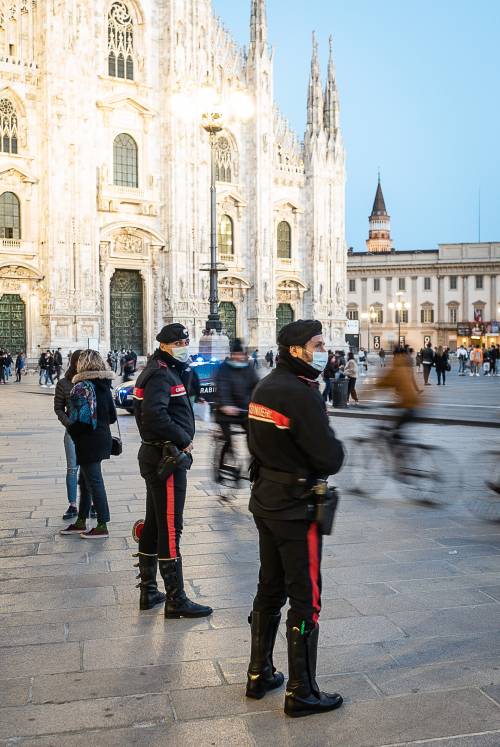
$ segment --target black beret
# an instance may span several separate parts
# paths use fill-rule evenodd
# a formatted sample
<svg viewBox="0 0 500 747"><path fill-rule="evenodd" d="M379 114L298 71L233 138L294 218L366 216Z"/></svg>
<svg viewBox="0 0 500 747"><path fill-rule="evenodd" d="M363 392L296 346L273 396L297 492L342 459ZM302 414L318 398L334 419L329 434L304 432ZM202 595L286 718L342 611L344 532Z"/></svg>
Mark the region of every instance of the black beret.
<svg viewBox="0 0 500 747"><path fill-rule="evenodd" d="M186 328L181 323L175 323L164 326L156 337L156 340L161 343L167 344L187 339L189 338L189 334Z"/></svg>
<svg viewBox="0 0 500 747"><path fill-rule="evenodd" d="M279 344L285 347L296 346L303 346L314 336L322 334L322 325L320 321L314 320L298 320L285 325L280 331L277 340Z"/></svg>
<svg viewBox="0 0 500 747"><path fill-rule="evenodd" d="M230 352L233 353L240 353L244 352L244 350L241 339L237 338L236 338L231 341L230 346Z"/></svg>

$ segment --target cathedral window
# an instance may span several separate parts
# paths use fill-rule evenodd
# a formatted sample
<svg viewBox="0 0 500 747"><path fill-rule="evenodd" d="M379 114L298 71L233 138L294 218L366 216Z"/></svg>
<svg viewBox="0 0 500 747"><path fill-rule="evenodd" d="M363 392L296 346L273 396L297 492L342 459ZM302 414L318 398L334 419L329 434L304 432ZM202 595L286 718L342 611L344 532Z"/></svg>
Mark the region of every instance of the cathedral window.
<svg viewBox="0 0 500 747"><path fill-rule="evenodd" d="M278 224L277 233L277 255L279 259L291 259L291 229L290 224L286 221L282 221Z"/></svg>
<svg viewBox="0 0 500 747"><path fill-rule="evenodd" d="M20 203L18 198L13 192L4 192L0 197L0 238L11 239L21 239L20 211Z"/></svg>
<svg viewBox="0 0 500 747"><path fill-rule="evenodd" d="M232 182L232 153L229 141L226 137L219 137L216 142L215 147L215 160L216 180L222 182Z"/></svg>
<svg viewBox="0 0 500 747"><path fill-rule="evenodd" d="M131 80L134 80L134 33L132 16L126 4L120 1L112 2L108 15L108 74L113 77Z"/></svg>
<svg viewBox="0 0 500 747"><path fill-rule="evenodd" d="M137 144L131 136L123 132L115 138L113 149L113 184L119 186L133 187L138 188L138 165Z"/></svg>
<svg viewBox="0 0 500 747"><path fill-rule="evenodd" d="M0 99L0 152L17 154L18 150L18 125L16 112L12 102L8 99Z"/></svg>
<svg viewBox="0 0 500 747"><path fill-rule="evenodd" d="M218 238L218 247L221 255L234 255L234 229L233 222L230 216L224 214L221 218L219 225Z"/></svg>

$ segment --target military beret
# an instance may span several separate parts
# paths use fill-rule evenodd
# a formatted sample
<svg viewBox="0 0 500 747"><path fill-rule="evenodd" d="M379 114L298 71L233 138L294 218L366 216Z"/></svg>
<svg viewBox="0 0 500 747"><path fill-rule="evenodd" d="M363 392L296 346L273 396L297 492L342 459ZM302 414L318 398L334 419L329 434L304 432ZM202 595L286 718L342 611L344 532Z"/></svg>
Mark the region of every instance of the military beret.
<svg viewBox="0 0 500 747"><path fill-rule="evenodd" d="M277 340L279 344L285 347L296 346L303 346L313 337L322 333L322 325L320 321L314 320L298 320L285 325L280 331Z"/></svg>
<svg viewBox="0 0 500 747"><path fill-rule="evenodd" d="M163 327L156 337L156 340L161 343L167 344L188 339L189 338L189 334L186 328L181 323L173 323Z"/></svg>

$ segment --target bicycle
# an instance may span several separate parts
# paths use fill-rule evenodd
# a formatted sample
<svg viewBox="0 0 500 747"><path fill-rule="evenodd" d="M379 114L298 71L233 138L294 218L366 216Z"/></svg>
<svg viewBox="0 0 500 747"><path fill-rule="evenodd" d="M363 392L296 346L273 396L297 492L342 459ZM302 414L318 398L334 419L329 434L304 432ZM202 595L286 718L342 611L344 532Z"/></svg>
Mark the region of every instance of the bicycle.
<svg viewBox="0 0 500 747"><path fill-rule="evenodd" d="M480 495L465 499L465 504L468 510L479 518L492 521L500 521L500 449L492 449L480 453L474 458L474 462L467 474L474 475L474 482L465 483L465 490L469 493L478 490L476 476L481 474L483 481L479 486Z"/></svg>
<svg viewBox="0 0 500 747"><path fill-rule="evenodd" d="M347 452L348 456L340 477L340 484L343 490L360 497L377 499L383 491L388 492L390 480L395 482L399 491L405 500L421 506L436 507L447 505L452 480L459 480L458 467L450 452L442 447L408 440L397 434L391 426L380 425L373 428L371 434L351 438Z"/></svg>
<svg viewBox="0 0 500 747"><path fill-rule="evenodd" d="M231 439L232 447L226 451L222 462L221 458L226 440L219 423L214 430L214 443L215 441L213 468L213 480L222 488L229 488L234 491L242 488L242 483L249 482L248 471L249 456L247 448L242 448L241 437L244 436L246 445L246 431L244 425L236 419L232 420L228 418L226 422L231 431ZM221 492L221 497L227 500L234 496ZM240 411L240 418L246 417L248 411Z"/></svg>

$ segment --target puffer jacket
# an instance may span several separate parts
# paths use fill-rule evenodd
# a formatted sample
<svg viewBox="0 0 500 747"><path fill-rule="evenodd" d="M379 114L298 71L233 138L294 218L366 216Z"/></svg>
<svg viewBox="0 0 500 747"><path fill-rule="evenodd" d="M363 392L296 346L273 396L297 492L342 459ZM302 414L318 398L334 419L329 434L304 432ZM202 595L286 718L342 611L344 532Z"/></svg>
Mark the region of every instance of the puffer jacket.
<svg viewBox="0 0 500 747"><path fill-rule="evenodd" d="M358 366L355 360L352 359L347 361L344 370L344 375L349 378L354 378L355 380L358 376Z"/></svg>
<svg viewBox="0 0 500 747"><path fill-rule="evenodd" d="M97 428L93 429L91 425L78 422L69 425L68 431L75 444L78 465L102 461L111 457L112 438L109 424L115 423L117 418L116 412L111 393L111 380L114 376L113 371L105 371L88 371L77 374L73 379L73 384L88 380L94 385L96 397Z"/></svg>
<svg viewBox="0 0 500 747"><path fill-rule="evenodd" d="M69 425L69 418L70 396L73 385L70 379L65 376L57 381L54 397L54 411L62 425L67 429Z"/></svg>

